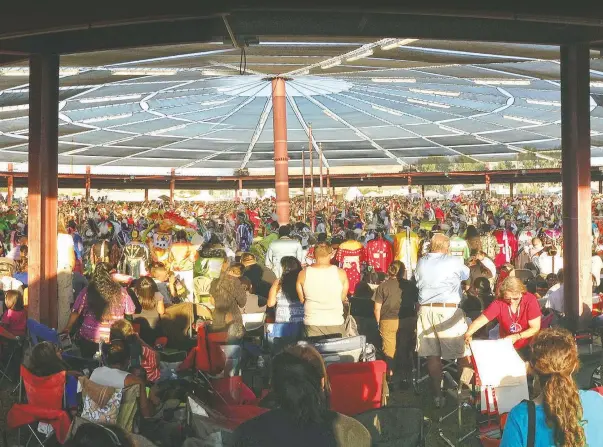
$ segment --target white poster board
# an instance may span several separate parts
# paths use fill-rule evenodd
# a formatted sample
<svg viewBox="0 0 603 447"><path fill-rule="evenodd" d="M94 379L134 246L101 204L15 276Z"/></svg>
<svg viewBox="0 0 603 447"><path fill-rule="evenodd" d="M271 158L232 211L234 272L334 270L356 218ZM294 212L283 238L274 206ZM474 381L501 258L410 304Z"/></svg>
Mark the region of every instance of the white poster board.
<svg viewBox="0 0 603 447"><path fill-rule="evenodd" d="M525 362L521 359L510 340L502 339L498 340L476 340L471 342L471 347L481 384L481 408L483 412L504 414L508 412L523 400L529 398Z"/></svg>

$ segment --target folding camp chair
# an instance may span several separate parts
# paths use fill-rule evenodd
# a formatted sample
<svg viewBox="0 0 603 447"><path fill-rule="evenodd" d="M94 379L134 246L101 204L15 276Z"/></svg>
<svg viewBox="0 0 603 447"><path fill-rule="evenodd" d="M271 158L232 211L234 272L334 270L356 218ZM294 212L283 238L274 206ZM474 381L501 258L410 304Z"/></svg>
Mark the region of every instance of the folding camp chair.
<svg viewBox="0 0 603 447"><path fill-rule="evenodd" d="M28 333L31 346L35 346L42 341L47 341L62 349L62 356L65 361L75 369L80 370L87 368L93 369L100 366L102 357L102 343L99 343L99 350L95 359L97 360L82 358L78 348L74 346L63 348L60 334L54 329L52 329L47 326L32 319L28 319L27 324Z"/></svg>
<svg viewBox="0 0 603 447"><path fill-rule="evenodd" d="M363 334L359 336L342 338L337 338L329 339L318 342L312 344L323 357L324 360L327 365L334 363L360 362L365 360L366 344L366 338Z"/></svg>
<svg viewBox="0 0 603 447"><path fill-rule="evenodd" d="M266 316L266 312L260 313L242 314L243 322L244 326L247 333L259 330L264 327Z"/></svg>
<svg viewBox="0 0 603 447"><path fill-rule="evenodd" d="M71 422L69 416L65 410L66 402L65 390L66 386L66 371L45 377L38 377L30 373L25 367L21 366L21 382L23 386L20 390L24 388L28 403L24 403L23 392L19 392L19 403L14 404L7 416L7 424L10 429L19 428L18 443L20 446L20 430L25 424L31 433L27 445L34 437L40 446L45 446L55 433L59 442L63 443L67 436ZM41 422L46 428L50 423L53 430L45 430L44 440L38 434Z"/></svg>
<svg viewBox="0 0 603 447"><path fill-rule="evenodd" d="M353 363L332 363L327 368L327 373L331 387L330 402L332 410L349 416L353 416L370 410L379 408L387 403L388 391L386 383L387 365L383 360L369 362Z"/></svg>
<svg viewBox="0 0 603 447"><path fill-rule="evenodd" d="M0 366L0 386L6 380L12 383L18 382L17 376L18 372L18 366L21 362L23 355L23 347L20 341L14 340L2 339L2 363ZM4 329L0 327L0 337L2 336L2 332Z"/></svg>

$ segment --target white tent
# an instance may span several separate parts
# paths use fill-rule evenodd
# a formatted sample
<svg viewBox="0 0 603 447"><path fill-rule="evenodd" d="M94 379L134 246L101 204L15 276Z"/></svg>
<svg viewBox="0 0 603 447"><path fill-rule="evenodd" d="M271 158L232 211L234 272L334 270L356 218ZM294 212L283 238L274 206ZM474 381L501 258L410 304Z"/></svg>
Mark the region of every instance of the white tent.
<svg viewBox="0 0 603 447"><path fill-rule="evenodd" d="M429 190L424 193L425 198L440 199L444 198L445 197L441 194L437 192L432 190Z"/></svg>
<svg viewBox="0 0 603 447"><path fill-rule="evenodd" d="M377 193L379 192L371 191L364 196L367 197L372 197L370 198L378 197L382 197L382 194Z"/></svg>
<svg viewBox="0 0 603 447"><path fill-rule="evenodd" d="M362 198L364 196L363 195L357 187L350 187L346 193L345 198L346 201L350 201L354 200L358 198Z"/></svg>

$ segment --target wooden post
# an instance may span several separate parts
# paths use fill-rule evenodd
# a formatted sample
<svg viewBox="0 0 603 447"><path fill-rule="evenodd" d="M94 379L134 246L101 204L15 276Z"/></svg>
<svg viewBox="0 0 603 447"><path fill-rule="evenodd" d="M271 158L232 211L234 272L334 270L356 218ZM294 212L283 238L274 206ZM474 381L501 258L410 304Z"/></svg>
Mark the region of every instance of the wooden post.
<svg viewBox="0 0 603 447"><path fill-rule="evenodd" d="M57 328L58 314L57 262L58 160L58 115L59 81L59 56L55 54L35 54L30 56L29 95L29 155L28 190L28 273L29 317L39 321L53 328Z"/></svg>
<svg viewBox="0 0 603 447"><path fill-rule="evenodd" d="M91 180L91 167L86 165L85 191L85 198L87 202L90 200Z"/></svg>
<svg viewBox="0 0 603 447"><path fill-rule="evenodd" d="M174 203L175 183L176 182L175 177L175 170L173 167L171 170L170 190L170 196L169 194L170 200L170 204L173 205Z"/></svg>
<svg viewBox="0 0 603 447"><path fill-rule="evenodd" d="M146 188L144 190L144 198L145 202L148 202L149 198L149 190L150 189Z"/></svg>
<svg viewBox="0 0 603 447"><path fill-rule="evenodd" d="M14 176L12 175L13 169L13 165L12 163L8 163L8 170L9 174L7 177L7 196L6 201L8 206L11 206L12 204L13 199L14 195Z"/></svg>
<svg viewBox="0 0 603 447"><path fill-rule="evenodd" d="M513 199L514 197L514 183L512 182L510 182L510 198Z"/></svg>
<svg viewBox="0 0 603 447"><path fill-rule="evenodd" d="M588 325L591 320L592 298L591 249L591 184L590 161L591 154L590 139L590 66L589 45L581 43L561 45L560 57L561 101L562 178L563 224L564 251L563 255L564 279L564 309L572 330Z"/></svg>
<svg viewBox="0 0 603 447"><path fill-rule="evenodd" d="M304 222L306 221L307 217L307 200L306 181L305 160L305 152L302 148L301 156L302 160L302 179L303 201L303 216Z"/></svg>
<svg viewBox="0 0 603 447"><path fill-rule="evenodd" d="M324 199L323 188L323 160L322 147L322 143L319 143L318 147L319 169L319 173L320 193L321 201L325 200Z"/></svg>
<svg viewBox="0 0 603 447"><path fill-rule="evenodd" d="M289 191L288 168L287 128L286 114L287 110L286 87L286 82L284 78L277 77L272 79L273 128L274 146L275 178L276 204L278 221L280 225L285 225L289 223L290 219L290 202Z"/></svg>
<svg viewBox="0 0 603 447"><path fill-rule="evenodd" d="M309 149L310 175L310 197L311 205L310 203L311 219L311 223L312 221L311 228L313 233L314 231L315 205L314 188L313 156L312 133L312 127L313 126L309 125Z"/></svg>

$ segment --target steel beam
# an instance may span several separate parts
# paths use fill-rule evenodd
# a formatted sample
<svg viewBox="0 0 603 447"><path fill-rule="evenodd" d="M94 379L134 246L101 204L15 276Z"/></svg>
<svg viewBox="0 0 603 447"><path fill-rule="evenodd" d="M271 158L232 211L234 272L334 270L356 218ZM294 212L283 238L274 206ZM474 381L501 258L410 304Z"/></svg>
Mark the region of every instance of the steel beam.
<svg viewBox="0 0 603 447"><path fill-rule="evenodd" d="M592 302L591 256L591 186L590 163L590 77L589 73L590 63L588 45L581 44L561 45L561 99L562 173L564 258L564 288L565 312L568 317L571 327L575 330L590 321Z"/></svg>
<svg viewBox="0 0 603 447"><path fill-rule="evenodd" d="M57 327L58 292L57 285L57 233L58 161L58 109L59 87L59 56L55 54L35 54L30 57L29 126L28 223L28 238L29 316L53 328Z"/></svg>

